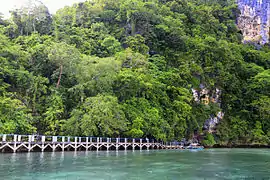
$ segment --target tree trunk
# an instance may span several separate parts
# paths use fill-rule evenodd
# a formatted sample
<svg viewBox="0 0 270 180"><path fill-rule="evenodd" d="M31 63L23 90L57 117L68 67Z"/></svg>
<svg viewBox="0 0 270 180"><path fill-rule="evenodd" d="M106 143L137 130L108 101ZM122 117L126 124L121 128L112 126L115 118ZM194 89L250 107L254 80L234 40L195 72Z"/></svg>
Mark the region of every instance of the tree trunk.
<svg viewBox="0 0 270 180"><path fill-rule="evenodd" d="M64 66L60 65L60 71L57 84L56 88L58 88L60 84L62 73L63 67Z"/></svg>
<svg viewBox="0 0 270 180"><path fill-rule="evenodd" d="M35 26L35 22L33 20L33 24L32 22L34 32L36 32Z"/></svg>

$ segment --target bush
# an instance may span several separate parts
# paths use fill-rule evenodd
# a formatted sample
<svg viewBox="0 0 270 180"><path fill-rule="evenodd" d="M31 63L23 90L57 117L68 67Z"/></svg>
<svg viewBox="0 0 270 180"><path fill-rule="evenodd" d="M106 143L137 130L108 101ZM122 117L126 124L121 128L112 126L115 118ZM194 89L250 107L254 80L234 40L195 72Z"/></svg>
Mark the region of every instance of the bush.
<svg viewBox="0 0 270 180"><path fill-rule="evenodd" d="M208 146L212 146L216 144L216 142L213 135L209 133L207 133L203 141L202 142L203 145Z"/></svg>

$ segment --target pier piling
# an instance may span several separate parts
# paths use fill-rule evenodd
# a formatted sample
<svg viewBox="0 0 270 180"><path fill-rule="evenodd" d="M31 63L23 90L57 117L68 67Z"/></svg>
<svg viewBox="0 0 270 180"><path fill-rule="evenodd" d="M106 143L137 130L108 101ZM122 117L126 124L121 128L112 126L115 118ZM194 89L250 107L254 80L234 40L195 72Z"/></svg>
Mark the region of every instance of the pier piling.
<svg viewBox="0 0 270 180"><path fill-rule="evenodd" d="M146 149L144 150L155 149L176 149L180 147L170 145L166 147L165 143L159 143L152 140L147 139L143 139L113 138L91 137L76 137L62 136L26 135L28 136L22 135L8 135L4 134L0 136L0 152L11 152L15 153L18 152L22 152L41 151L39 152L50 151L54 152L57 151L62 151L62 152L71 150L78 151L84 150L86 151L97 150L95 151L103 150L107 151L112 150L117 150L115 151L122 150L141 150Z"/></svg>

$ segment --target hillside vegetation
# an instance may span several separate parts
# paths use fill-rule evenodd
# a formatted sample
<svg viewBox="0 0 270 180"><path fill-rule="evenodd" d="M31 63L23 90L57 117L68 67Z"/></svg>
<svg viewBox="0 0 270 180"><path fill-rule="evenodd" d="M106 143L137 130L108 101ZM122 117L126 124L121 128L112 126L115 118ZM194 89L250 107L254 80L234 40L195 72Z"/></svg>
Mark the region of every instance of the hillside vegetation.
<svg viewBox="0 0 270 180"><path fill-rule="evenodd" d="M268 144L270 135L270 51L268 45L241 44L242 36L235 23L239 12L234 1L218 0L93 0L83 3L75 4L71 7L65 7L52 16L44 5L25 8L11 12L12 16L9 20L0 19L0 133L63 135L117 137L153 138L165 141L180 140L184 137L191 138L194 132L202 133L203 124L209 116L221 110L215 103L205 105L194 102L191 88L198 88L202 83L210 90L217 88L222 90L221 108L225 115L214 134L215 141L220 144L236 143L240 144L253 143ZM212 135L206 135L212 140Z"/></svg>

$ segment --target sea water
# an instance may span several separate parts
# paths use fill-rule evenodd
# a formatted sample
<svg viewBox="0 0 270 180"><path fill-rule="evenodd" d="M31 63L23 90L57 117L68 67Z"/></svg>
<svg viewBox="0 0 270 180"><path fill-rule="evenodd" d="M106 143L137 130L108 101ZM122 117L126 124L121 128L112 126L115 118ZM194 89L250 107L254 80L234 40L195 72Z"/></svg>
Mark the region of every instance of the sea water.
<svg viewBox="0 0 270 180"><path fill-rule="evenodd" d="M176 180L181 179L185 180L208 179L256 179L260 180L265 179L270 179L270 150L266 149L207 149L200 151L178 150L134 151L117 151L108 152L104 151L96 152L60 152L28 153L0 154L0 179L3 180L68 180L167 180Z"/></svg>

